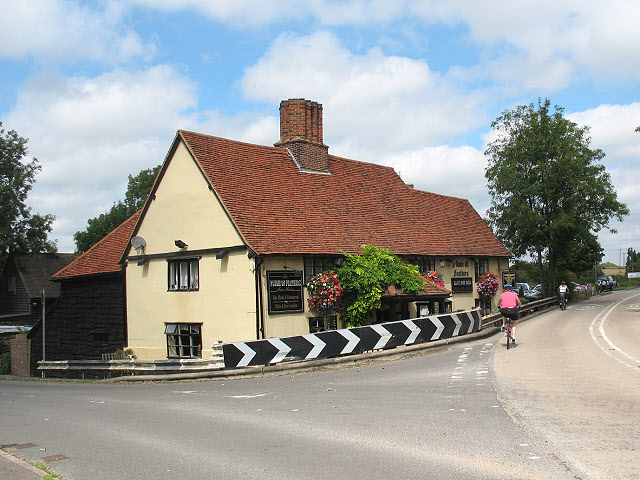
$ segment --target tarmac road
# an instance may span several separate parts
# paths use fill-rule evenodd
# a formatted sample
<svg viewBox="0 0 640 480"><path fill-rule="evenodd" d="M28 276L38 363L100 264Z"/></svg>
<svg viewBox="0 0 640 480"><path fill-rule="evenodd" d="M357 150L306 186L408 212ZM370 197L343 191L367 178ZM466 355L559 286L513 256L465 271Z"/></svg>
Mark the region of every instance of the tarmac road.
<svg viewBox="0 0 640 480"><path fill-rule="evenodd" d="M10 447L5 450L31 461L43 461L68 480L137 479L335 478L498 479L600 480L638 478L639 417L638 326L640 290L610 294L571 305L565 312L553 311L520 323L517 348L506 350L501 335L448 346L408 359L274 377L150 384L118 384L0 381L0 443L34 447Z"/></svg>
<svg viewBox="0 0 640 480"><path fill-rule="evenodd" d="M584 479L640 479L640 291L635 289L598 296L569 305L566 311L555 310L519 327L517 338L519 343L514 350L497 349L494 358L494 367L498 381L498 392L508 411L535 436L542 439Z"/></svg>

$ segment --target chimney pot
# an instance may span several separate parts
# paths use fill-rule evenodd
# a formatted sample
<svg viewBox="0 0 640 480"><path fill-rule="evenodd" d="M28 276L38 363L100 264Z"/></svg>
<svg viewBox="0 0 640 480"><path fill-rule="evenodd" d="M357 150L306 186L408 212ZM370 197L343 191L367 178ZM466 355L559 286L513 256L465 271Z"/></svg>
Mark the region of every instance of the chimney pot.
<svg viewBox="0 0 640 480"><path fill-rule="evenodd" d="M301 169L329 172L328 161L328 148L323 142L322 105L316 102L299 98L282 101L280 105L280 140L274 144L288 149L294 157Z"/></svg>

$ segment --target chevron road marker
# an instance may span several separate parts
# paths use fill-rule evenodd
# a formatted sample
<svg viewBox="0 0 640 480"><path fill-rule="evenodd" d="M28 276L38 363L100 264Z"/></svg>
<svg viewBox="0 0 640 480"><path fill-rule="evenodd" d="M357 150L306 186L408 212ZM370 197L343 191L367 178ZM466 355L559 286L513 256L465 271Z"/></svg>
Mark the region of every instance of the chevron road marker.
<svg viewBox="0 0 640 480"><path fill-rule="evenodd" d="M456 325L452 336L455 337L459 335L460 329L462 327L462 323L457 314L453 314L451 315Z"/></svg>
<svg viewBox="0 0 640 480"><path fill-rule="evenodd" d="M302 336L306 340L313 345L312 350L306 355L305 359L317 358L327 344L323 341L314 334L307 334Z"/></svg>
<svg viewBox="0 0 640 480"><path fill-rule="evenodd" d="M233 344L233 345L244 354L243 358L238 362L237 367L241 367L248 366L251 361L255 356L256 352L243 342L237 342Z"/></svg>
<svg viewBox="0 0 640 480"><path fill-rule="evenodd" d="M355 348L359 342L360 338L348 329L342 329L336 331L345 338L348 342L347 344L339 354L351 353Z"/></svg>
<svg viewBox="0 0 640 480"><path fill-rule="evenodd" d="M435 340L439 339L444 329L444 325L437 316L431 316L427 318L432 322L435 327L436 325L436 330L433 335L431 339L431 340Z"/></svg>
<svg viewBox="0 0 640 480"><path fill-rule="evenodd" d="M400 323L402 323L409 329L411 333L407 339L404 343L406 345L414 343L419 334L420 334L421 330L413 321L409 320L404 320Z"/></svg>
<svg viewBox="0 0 640 480"><path fill-rule="evenodd" d="M373 348L373 350L380 349L384 347L388 342L391 339L392 335L386 328L379 324L375 324L370 326L374 331L380 335L380 338L376 344Z"/></svg>
<svg viewBox="0 0 640 480"><path fill-rule="evenodd" d="M278 338L271 338L266 340L273 345L273 346L279 350L277 354L273 358L270 363L277 363L282 361L287 355L291 350L291 348Z"/></svg>

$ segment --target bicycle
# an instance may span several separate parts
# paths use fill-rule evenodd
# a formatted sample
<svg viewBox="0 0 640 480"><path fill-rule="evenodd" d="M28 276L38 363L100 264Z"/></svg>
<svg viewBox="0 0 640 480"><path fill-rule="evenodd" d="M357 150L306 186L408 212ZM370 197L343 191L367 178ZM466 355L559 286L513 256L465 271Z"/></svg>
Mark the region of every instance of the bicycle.
<svg viewBox="0 0 640 480"><path fill-rule="evenodd" d="M513 346L515 346L515 339L512 334L512 319L504 317L504 327L506 337L506 341L507 349L509 349Z"/></svg>
<svg viewBox="0 0 640 480"><path fill-rule="evenodd" d="M510 347L515 346L516 342L515 338L513 335L513 328L512 321L517 319L518 311L518 307L514 308L501 308L500 311L502 315L503 319L503 329L505 333L507 340L507 349L512 348Z"/></svg>
<svg viewBox="0 0 640 480"><path fill-rule="evenodd" d="M566 294L560 294L560 307L562 311L566 310L567 306L567 298Z"/></svg>

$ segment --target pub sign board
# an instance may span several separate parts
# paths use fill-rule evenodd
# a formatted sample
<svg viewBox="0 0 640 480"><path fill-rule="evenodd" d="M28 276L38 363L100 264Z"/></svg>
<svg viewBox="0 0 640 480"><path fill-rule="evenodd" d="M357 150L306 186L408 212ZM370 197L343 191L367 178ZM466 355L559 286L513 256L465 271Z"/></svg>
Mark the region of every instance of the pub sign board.
<svg viewBox="0 0 640 480"><path fill-rule="evenodd" d="M457 278L452 278L451 280L452 292L457 292L464 293L473 292L473 279L470 277L459 277Z"/></svg>
<svg viewBox="0 0 640 480"><path fill-rule="evenodd" d="M513 286L515 286L516 274L514 271L503 271L502 274L503 286L508 283L512 285Z"/></svg>
<svg viewBox="0 0 640 480"><path fill-rule="evenodd" d="M268 306L269 313L285 313L300 312L304 311L303 279L303 275L302 271L267 271Z"/></svg>

